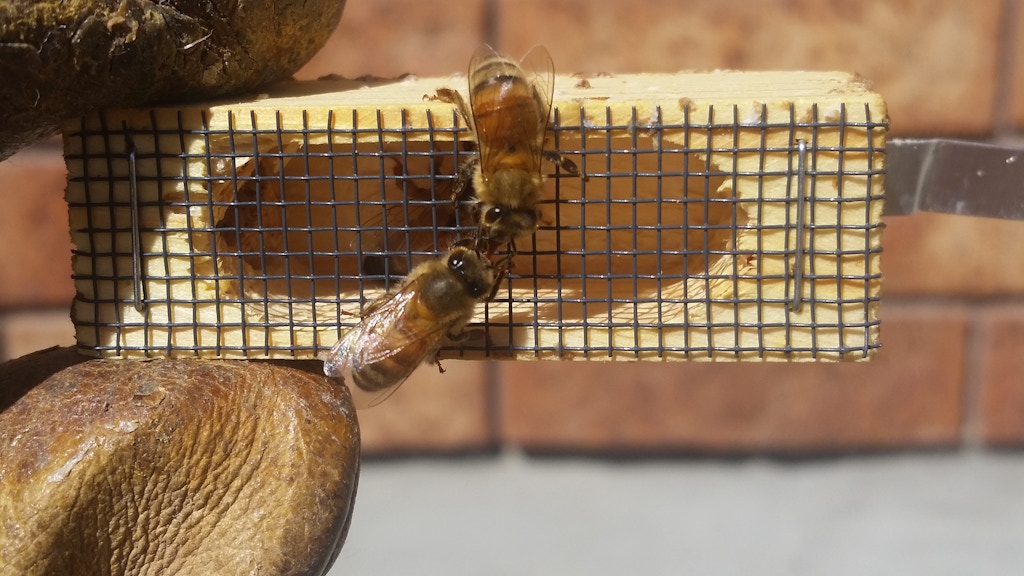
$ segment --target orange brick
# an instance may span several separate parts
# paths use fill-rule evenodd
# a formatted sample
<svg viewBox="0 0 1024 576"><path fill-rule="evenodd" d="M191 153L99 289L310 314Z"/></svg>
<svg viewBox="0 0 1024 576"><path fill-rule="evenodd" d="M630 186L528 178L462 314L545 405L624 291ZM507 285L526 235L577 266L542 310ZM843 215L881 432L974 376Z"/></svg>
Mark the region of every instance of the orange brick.
<svg viewBox="0 0 1024 576"><path fill-rule="evenodd" d="M499 0L498 33L500 47L511 54L521 54L534 44L546 44L553 56L557 69L566 72L620 72L728 69L774 69L843 70L857 73L874 82L874 88L887 99L895 132L921 134L973 134L991 132L998 65L997 53L1002 3L998 0L963 2L959 0L866 0L860 1L768 0L753 2L634 0L565 0L555 3L539 0Z"/></svg>
<svg viewBox="0 0 1024 576"><path fill-rule="evenodd" d="M776 452L814 452L952 445L959 442L966 314L963 310L891 307L885 308L882 329L884 347L871 363L731 364L521 363L502 364L500 387L502 433L507 442L535 450L636 451Z"/></svg>
<svg viewBox="0 0 1024 576"><path fill-rule="evenodd" d="M980 428L982 439L989 444L1002 445L1010 444L1019 445L1024 444L1024 353L1024 302L1013 305L996 306L982 315L983 326L980 334L981 374L980 414L981 420Z"/></svg>
<svg viewBox="0 0 1024 576"><path fill-rule="evenodd" d="M883 277L883 297L895 295L961 295L984 296L1017 294L1024 295L1024 267L1021 263L1019 247L1024 245L1024 222L949 215L920 213L915 215L889 218L882 242L884 251L881 262Z"/></svg>
<svg viewBox="0 0 1024 576"><path fill-rule="evenodd" d="M69 346L75 344L74 331L68 306L64 308L35 310L0 313L0 362L20 357L33 352L56 346Z"/></svg>
<svg viewBox="0 0 1024 576"><path fill-rule="evenodd" d="M484 0L437 0L430 2L414 0L378 0L371 2L348 2L339 25L323 49L295 75L300 79L311 79L334 73L350 78L369 74L384 77L392 77L407 73L420 76L443 75L465 71L472 51L484 40Z"/></svg>
<svg viewBox="0 0 1024 576"><path fill-rule="evenodd" d="M1007 47L1009 63L1005 70L1010 76L1007 80L1011 86L1010 103L1010 114L1017 130L1024 129L1024 5L1017 1L1014 13L1015 19L1010 38L1011 45Z"/></svg>
<svg viewBox="0 0 1024 576"><path fill-rule="evenodd" d="M440 374L434 366L423 365L389 398L380 404L359 412L363 454L479 451L494 448L493 426L491 422L492 405L487 362L443 361L446 374Z"/></svg>
<svg viewBox="0 0 1024 576"><path fill-rule="evenodd" d="M24 150L0 164L0 182L3 182L2 199L4 208L0 212L0 307L15 307L44 305L69 305L74 295L73 283L71 279L71 243L68 228L68 211L64 196L66 173L59 149L41 147Z"/></svg>

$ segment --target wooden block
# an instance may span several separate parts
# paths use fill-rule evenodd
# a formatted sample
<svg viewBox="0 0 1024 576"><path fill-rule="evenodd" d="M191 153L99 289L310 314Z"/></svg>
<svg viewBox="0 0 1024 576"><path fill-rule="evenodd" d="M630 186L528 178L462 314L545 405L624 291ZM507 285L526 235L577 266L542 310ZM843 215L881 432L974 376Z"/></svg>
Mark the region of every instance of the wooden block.
<svg viewBox="0 0 1024 576"><path fill-rule="evenodd" d="M842 73L776 72L713 72L556 78L550 145L578 163L587 179L550 172L541 206L541 226L533 238L521 240L512 276L475 319L490 337L443 349L442 356L583 359L831 360L868 358L877 346L882 189L887 119L884 102L856 77ZM334 343L367 302L396 280L367 265L376 249L378 266L405 268L473 231L464 210L453 210L450 191L457 165L470 157L471 137L450 105L423 98L444 85L466 92L465 76L445 78L284 83L256 99L152 110L111 111L68 123L64 126L77 292L74 311L79 347L101 356L178 356L308 358Z"/></svg>

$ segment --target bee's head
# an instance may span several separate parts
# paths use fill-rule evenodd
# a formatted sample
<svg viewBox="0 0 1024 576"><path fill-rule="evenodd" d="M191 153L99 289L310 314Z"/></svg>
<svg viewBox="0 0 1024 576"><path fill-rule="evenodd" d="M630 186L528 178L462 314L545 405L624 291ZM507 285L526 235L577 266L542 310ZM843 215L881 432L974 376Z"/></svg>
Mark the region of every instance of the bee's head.
<svg viewBox="0 0 1024 576"><path fill-rule="evenodd" d="M474 249L464 246L457 246L449 252L446 261L446 265L450 273L452 273L465 288L468 294L474 299L479 299L488 293L494 281L494 275L492 267L485 257Z"/></svg>
<svg viewBox="0 0 1024 576"><path fill-rule="evenodd" d="M538 225L538 213L536 207L543 185L542 175L519 169L503 169L481 178L477 186L477 196L479 200L477 207L477 220L481 235L488 240L495 243L507 243L522 235L533 233Z"/></svg>
<svg viewBox="0 0 1024 576"><path fill-rule="evenodd" d="M513 241L516 237L532 233L538 226L538 214L535 208L515 207L504 205L497 205L483 204L479 218L479 227L481 236L490 242L497 243L507 243Z"/></svg>

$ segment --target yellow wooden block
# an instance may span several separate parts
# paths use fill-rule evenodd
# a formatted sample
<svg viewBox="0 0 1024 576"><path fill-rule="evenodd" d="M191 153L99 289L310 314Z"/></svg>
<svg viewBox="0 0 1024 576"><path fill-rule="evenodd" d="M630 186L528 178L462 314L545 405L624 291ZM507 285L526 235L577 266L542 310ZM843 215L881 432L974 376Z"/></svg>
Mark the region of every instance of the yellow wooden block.
<svg viewBox="0 0 1024 576"><path fill-rule="evenodd" d="M868 358L878 345L879 263L887 120L884 102L857 77L842 73L778 72L712 72L556 78L550 146L577 162L586 179L549 171L537 234L520 241L513 274L475 320L489 336L445 348L441 357L591 359L831 360ZM73 313L79 346L95 356L195 356L231 358L309 358L334 344L344 329L357 321L361 306L381 293L400 271L473 231L467 213L452 208L450 189L459 163L472 155L472 139L451 105L423 98L444 85L466 92L466 77L285 83L256 98L158 109L110 111L64 124L77 295Z"/></svg>

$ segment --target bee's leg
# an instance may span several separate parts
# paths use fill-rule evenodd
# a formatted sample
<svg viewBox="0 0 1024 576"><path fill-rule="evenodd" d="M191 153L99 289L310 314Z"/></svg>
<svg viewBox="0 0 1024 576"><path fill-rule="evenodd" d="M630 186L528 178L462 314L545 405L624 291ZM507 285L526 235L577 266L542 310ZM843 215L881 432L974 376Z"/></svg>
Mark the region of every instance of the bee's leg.
<svg viewBox="0 0 1024 576"><path fill-rule="evenodd" d="M461 343L474 338L478 338L482 337L485 341L485 343L488 348L492 347L492 341L486 329L482 328L477 328L467 329L463 328L456 332L450 332L446 335L449 340L454 343Z"/></svg>
<svg viewBox="0 0 1024 576"><path fill-rule="evenodd" d="M463 238L452 244L452 247L464 247L464 248L476 250L476 238Z"/></svg>
<svg viewBox="0 0 1024 576"><path fill-rule="evenodd" d="M471 128L471 121L470 110L460 92L451 88L443 87L436 89L434 97L426 96L425 98L446 103L455 105L457 109L467 126Z"/></svg>
<svg viewBox="0 0 1024 576"><path fill-rule="evenodd" d="M542 151L542 155L545 160L555 164L561 169L572 176L580 176L580 172L576 163L572 160L555 151L547 150Z"/></svg>
<svg viewBox="0 0 1024 576"><path fill-rule="evenodd" d="M517 250L514 239L507 244L506 249L506 254L504 257L504 265L508 270L512 270L513 265L512 259L517 255Z"/></svg>
<svg viewBox="0 0 1024 576"><path fill-rule="evenodd" d="M362 318L366 315L365 312L366 311L358 313L346 310L340 309L339 313L341 316L357 318Z"/></svg>
<svg viewBox="0 0 1024 576"><path fill-rule="evenodd" d="M442 365L440 359L440 349L435 354L433 361L433 363L437 365L440 374L444 374L446 371Z"/></svg>
<svg viewBox="0 0 1024 576"><path fill-rule="evenodd" d="M500 271L499 275L495 278L495 282L493 283L490 291L484 301L489 302L495 298L503 280L507 277L509 269L505 268Z"/></svg>
<svg viewBox="0 0 1024 576"><path fill-rule="evenodd" d="M475 156L461 163L458 169L457 177L452 188L452 199L454 204L466 199L468 190L473 189L470 185L474 173L479 162L479 158ZM455 105L467 128L475 134L470 108L467 105L459 91L444 87L437 89L434 97L425 97L427 98Z"/></svg>
<svg viewBox="0 0 1024 576"><path fill-rule="evenodd" d="M512 258L515 252L510 242L510 247L507 253L495 266L498 270L489 293L485 300L488 302L493 300L499 290L502 283L508 276L514 265Z"/></svg>
<svg viewBox="0 0 1024 576"><path fill-rule="evenodd" d="M472 157L460 163L456 177L452 185L451 199L454 206L469 198L475 191L472 185L473 176L479 164L479 156L473 155Z"/></svg>
<svg viewBox="0 0 1024 576"><path fill-rule="evenodd" d="M485 255L488 260L493 256L496 246L483 232L483 228L478 225L473 238L473 247L478 254Z"/></svg>

